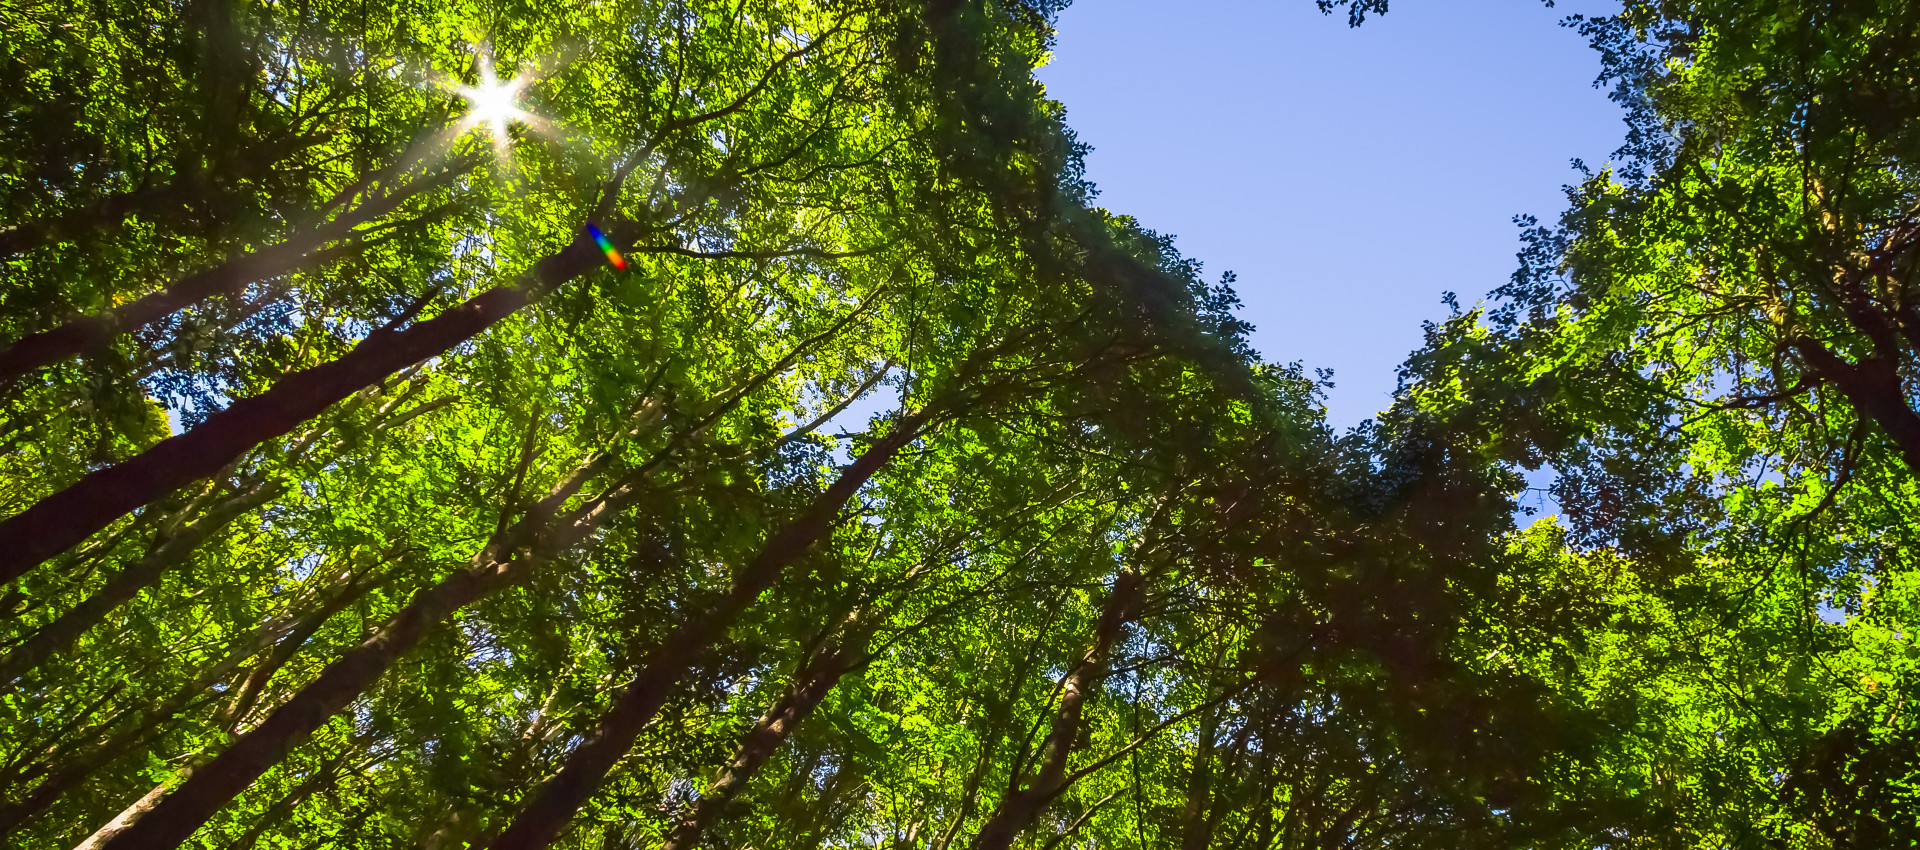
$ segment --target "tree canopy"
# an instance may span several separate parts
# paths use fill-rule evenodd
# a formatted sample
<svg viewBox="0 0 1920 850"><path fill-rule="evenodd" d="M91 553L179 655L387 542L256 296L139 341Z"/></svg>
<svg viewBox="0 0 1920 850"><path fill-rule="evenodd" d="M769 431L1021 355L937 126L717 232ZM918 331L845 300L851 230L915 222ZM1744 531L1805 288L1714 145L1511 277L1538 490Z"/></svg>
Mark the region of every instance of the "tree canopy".
<svg viewBox="0 0 1920 850"><path fill-rule="evenodd" d="M1629 3L1617 17L1569 20L1591 38L1633 130L1616 164L1584 174L1557 226L1528 225L1520 272L1486 301L1429 328L1390 410L1344 434L1325 423L1317 379L1252 351L1234 290L1127 215L1097 207L1066 112L1035 80L1062 3L1009 0L598 0L574 3L102 0L84 6L18 0L0 10L0 842L34 848L826 848L1889 847L1920 840L1920 648L1911 520L1920 499L1920 280L1920 19L1904 4ZM1517 524L1524 471L1545 468L1562 515ZM1386 2L1320 3L1358 26Z"/></svg>

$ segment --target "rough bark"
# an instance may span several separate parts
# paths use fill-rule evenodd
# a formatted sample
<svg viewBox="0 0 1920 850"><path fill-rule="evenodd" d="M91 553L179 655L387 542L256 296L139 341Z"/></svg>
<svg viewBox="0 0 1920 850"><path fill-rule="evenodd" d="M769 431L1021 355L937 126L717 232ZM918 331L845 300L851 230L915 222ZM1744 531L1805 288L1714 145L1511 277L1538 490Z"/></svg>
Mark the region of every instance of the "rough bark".
<svg viewBox="0 0 1920 850"><path fill-rule="evenodd" d="M0 659L0 688L8 685L54 656L67 650L88 630L102 621L107 615L155 582L168 571L185 562L200 545L235 519L260 507L285 489L278 483L260 482L221 501L198 520L172 536L151 552L118 572L97 591L38 630Z"/></svg>
<svg viewBox="0 0 1920 850"><path fill-rule="evenodd" d="M121 517L193 481L210 476L249 449L285 433L356 392L408 366L440 354L483 331L551 289L597 266L603 260L595 244L580 232L569 246L537 262L526 281L488 290L437 316L400 330L377 330L343 357L287 376L261 395L237 401L188 432L167 439L128 460L96 471L0 523L0 582L8 581L107 527Z"/></svg>
<svg viewBox="0 0 1920 850"><path fill-rule="evenodd" d="M493 850L536 850L547 846L597 788L690 669L743 611L776 582L781 573L824 536L847 501L932 421L935 412L931 408L907 417L842 471L839 477L805 512L769 539L755 558L737 573L729 593L703 612L694 615L677 628L649 654L635 678L621 692L590 734L569 754L559 772L535 792L504 831L488 846Z"/></svg>
<svg viewBox="0 0 1920 850"><path fill-rule="evenodd" d="M1123 572L1117 577L1102 612L1090 647L1062 682L1060 702L1038 756L1038 766L1023 784L1007 795L972 842L972 850L1008 850L1017 837L1034 823L1047 805L1067 787L1066 765L1080 735L1085 707L1107 674L1107 659L1124 626L1136 616L1143 596L1143 581L1137 573Z"/></svg>

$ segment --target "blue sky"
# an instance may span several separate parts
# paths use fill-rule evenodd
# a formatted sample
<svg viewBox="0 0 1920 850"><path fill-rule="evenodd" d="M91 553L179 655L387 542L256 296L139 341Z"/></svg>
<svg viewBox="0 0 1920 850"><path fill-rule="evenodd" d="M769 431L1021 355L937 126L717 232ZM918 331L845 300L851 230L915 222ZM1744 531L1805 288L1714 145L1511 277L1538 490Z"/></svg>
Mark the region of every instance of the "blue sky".
<svg viewBox="0 0 1920 850"><path fill-rule="evenodd" d="M1503 282L1516 265L1516 213L1556 220L1574 156L1598 166L1619 144L1624 131L1618 108L1591 86L1599 62L1581 37L1557 23L1570 12L1605 12L1602 2L1564 2L1549 10L1537 0L1398 0L1390 13L1349 30L1344 12L1323 17L1311 0L1181 0L1080 0L1060 15L1055 58L1039 75L1083 142L1093 145L1088 175L1100 188L1099 204L1176 237L1182 253L1205 262L1209 279L1233 269L1257 348L1267 360L1335 369L1328 415L1335 426L1350 427L1388 405L1396 368L1421 341L1421 321L1446 315L1440 294L1454 290L1469 305Z"/></svg>

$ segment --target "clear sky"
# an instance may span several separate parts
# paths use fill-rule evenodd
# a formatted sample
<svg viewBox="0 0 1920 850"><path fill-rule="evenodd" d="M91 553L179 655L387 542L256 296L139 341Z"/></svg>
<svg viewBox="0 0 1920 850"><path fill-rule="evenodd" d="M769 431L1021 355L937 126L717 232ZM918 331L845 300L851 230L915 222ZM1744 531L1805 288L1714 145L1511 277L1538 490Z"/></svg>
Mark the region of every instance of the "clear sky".
<svg viewBox="0 0 1920 850"><path fill-rule="evenodd" d="M1604 2L1564 2L1549 10L1537 0L1397 0L1390 13L1349 30L1344 11L1323 17L1311 0L1079 0L1059 17L1055 58L1039 75L1083 142L1093 145L1088 174L1101 190L1097 203L1177 238L1182 253L1205 262L1208 279L1235 270L1256 347L1267 360L1334 368L1336 385L1327 402L1332 423L1348 428L1388 405L1397 367L1421 341L1421 322L1446 315L1440 294L1451 289L1468 305L1505 281L1516 265L1516 213L1556 221L1575 156L1597 167L1619 146L1624 130L1617 107L1592 86L1599 62L1582 38L1557 24L1569 12L1605 12Z"/></svg>

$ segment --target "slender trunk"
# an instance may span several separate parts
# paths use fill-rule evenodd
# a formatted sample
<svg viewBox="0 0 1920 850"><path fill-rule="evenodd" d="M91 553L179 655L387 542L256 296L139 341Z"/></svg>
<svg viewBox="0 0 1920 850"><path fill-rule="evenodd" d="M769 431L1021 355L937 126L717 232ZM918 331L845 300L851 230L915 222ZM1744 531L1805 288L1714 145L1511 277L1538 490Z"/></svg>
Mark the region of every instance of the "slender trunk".
<svg viewBox="0 0 1920 850"><path fill-rule="evenodd" d="M1016 838L1036 820L1048 804L1067 788L1066 765L1080 735L1085 706L1105 677L1108 657L1124 626L1137 615L1143 595L1143 582L1138 573L1127 571L1117 576L1097 626L1094 642L1063 682L1060 704L1055 713L1048 736L1042 744L1038 767L1023 786L1008 794L972 842L972 850L1008 850Z"/></svg>
<svg viewBox="0 0 1920 850"><path fill-rule="evenodd" d="M720 818L728 805L748 784L757 771L812 712L844 675L857 665L872 630L871 624L854 624L851 633L820 652L803 669L782 695L760 718L739 745L733 758L718 774L715 780L692 809L682 818L669 835L661 850L694 850L703 832Z"/></svg>
<svg viewBox="0 0 1920 850"><path fill-rule="evenodd" d="M1224 756L1219 757L1219 768L1214 770L1210 788L1211 799L1204 824L1206 840L1200 847L1204 848L1213 846L1228 816L1244 808L1246 803L1242 798L1248 780L1245 776L1247 749L1253 730L1252 724L1245 724L1233 738ZM1228 844L1228 848L1238 848L1244 842L1244 830Z"/></svg>
<svg viewBox="0 0 1920 850"><path fill-rule="evenodd" d="M0 837L8 836L100 768L144 741L150 741L150 733L173 716L202 690L190 686L154 706L136 723L84 749L61 762L56 770L22 798L0 807Z"/></svg>
<svg viewBox="0 0 1920 850"><path fill-rule="evenodd" d="M119 696L126 688L126 682L120 681L109 686L96 698L71 714L52 731L33 744L23 746L0 771L0 794L9 791L14 785L37 778L49 769L53 759L63 754L72 745L61 743L62 739L82 725L105 705ZM109 723L97 725L96 730L117 722L126 712L115 712ZM34 749L41 750L37 758Z"/></svg>
<svg viewBox="0 0 1920 850"><path fill-rule="evenodd" d="M1050 605L1046 609L1046 618L1029 643L1025 654L1010 670L1007 684L998 691L998 700L988 696L987 727L975 766L964 781L957 811L948 827L931 845L930 850L946 850L971 816L978 801L979 790L1001 740L1007 737L1007 729L1011 722L1022 684L1038 660L1038 652L1051 628L1058 606Z"/></svg>
<svg viewBox="0 0 1920 850"><path fill-rule="evenodd" d="M1199 726L1195 753L1189 777L1182 829L1181 850L1206 850L1211 840L1211 791L1214 738L1217 733L1219 710L1213 709L1203 714Z"/></svg>
<svg viewBox="0 0 1920 850"><path fill-rule="evenodd" d="M102 840L105 848L171 847L187 840L200 825L375 682L396 660L417 645L431 629L460 608L524 577L543 558L526 552L502 561L489 560L459 571L434 586L420 592L378 632L327 666L321 674L201 769L195 771L175 791Z"/></svg>
<svg viewBox="0 0 1920 850"><path fill-rule="evenodd" d="M200 545L235 519L260 507L284 490L284 485L260 481L247 490L233 495L216 505L197 521L168 539L153 551L116 573L96 592L35 632L25 641L0 657L0 687L5 687L54 656L67 650L88 630L105 619L107 615L155 582L168 571L185 562Z"/></svg>
<svg viewBox="0 0 1920 850"><path fill-rule="evenodd" d="M178 714L215 684L227 678L247 659L278 638L275 654L289 656L330 618L360 598L378 581L352 583L320 608L302 616L262 627L241 639L221 660L206 668L173 695L148 708L139 722L61 760L58 769L19 801L0 807L0 836L4 836L47 807L99 769L149 738L149 733Z"/></svg>
<svg viewBox="0 0 1920 850"><path fill-rule="evenodd" d="M707 611L692 616L658 645L590 734L568 756L559 772L533 794L505 831L488 846L493 850L535 850L546 847L594 792L692 666L738 617L820 538L826 535L842 508L863 485L930 424L935 414L931 407L904 419L843 470L837 480L801 515L769 539L757 556L737 573L731 591Z"/></svg>
<svg viewBox="0 0 1920 850"><path fill-rule="evenodd" d="M235 402L188 432L167 439L125 461L88 475L0 523L0 582L10 580L108 526L121 517L189 483L208 476L260 443L284 434L339 401L405 367L440 354L483 331L551 289L597 266L602 260L597 246L581 232L568 247L537 262L525 282L488 290L439 315L401 330L379 329L341 358L288 375L263 394Z"/></svg>
<svg viewBox="0 0 1920 850"><path fill-rule="evenodd" d="M156 786L74 847L73 850L100 850L110 841L159 805L169 790L164 783ZM189 779L198 771L195 767L188 767L180 778ZM148 845L152 847L178 847L177 843Z"/></svg>
<svg viewBox="0 0 1920 850"><path fill-rule="evenodd" d="M183 181L176 183L111 194L89 206L65 214L28 222L0 232L0 258L34 249L42 245L94 230L108 230L119 226L128 217L137 213L191 205L206 200L209 192L201 181Z"/></svg>
<svg viewBox="0 0 1920 850"><path fill-rule="evenodd" d="M1054 850L1068 839L1081 827L1087 822L1104 806L1119 796L1120 791L1115 791L1085 809L1077 818L1045 844L1041 850Z"/></svg>
<svg viewBox="0 0 1920 850"><path fill-rule="evenodd" d="M1838 388L1861 415L1874 422L1891 438L1911 470L1920 471L1920 416L1909 406L1895 360L1890 357L1874 357L1856 364L1850 363L1817 341L1804 337L1794 340L1793 345L1809 368L1820 378Z"/></svg>
<svg viewBox="0 0 1920 850"><path fill-rule="evenodd" d="M89 629L188 558L214 534L240 516L252 511L284 492L285 485L253 477L237 486L238 492L213 502L218 485L161 524L159 547L109 579L101 589L48 624L0 658L0 687L6 686L58 654L66 651ZM450 398L424 404L393 419L383 418L411 396L407 393L395 394L377 407L373 419L375 429L387 428L444 405ZM293 441L282 458L303 456L329 429L319 426ZM178 530L186 517L201 513L201 517L184 531ZM225 477L232 468L224 468L215 477Z"/></svg>
<svg viewBox="0 0 1920 850"><path fill-rule="evenodd" d="M826 841L834 831L833 826L845 820L846 802L867 785L867 775L859 759L839 759L831 779L823 785L816 805L811 807L810 817L801 833L807 836L807 844L801 845L811 850L822 850Z"/></svg>
<svg viewBox="0 0 1920 850"><path fill-rule="evenodd" d="M211 816L375 682L399 658L421 642L431 630L460 608L526 578L541 564L584 539L625 505L619 498L601 499L554 522L561 505L586 482L586 474L571 474L507 532L496 536L468 567L419 592L375 634L328 665L316 679L299 690L256 727L243 734L209 764L197 771L157 804L120 821L116 832L103 837L101 847L117 849L175 846L186 840ZM599 468L606 454L587 460L581 471Z"/></svg>
<svg viewBox="0 0 1920 850"><path fill-rule="evenodd" d="M372 684L395 660L422 640L429 629L457 609L505 585L522 572L523 558L502 564L496 562L462 570L433 587L422 591L377 633L327 666L317 679L300 690L257 727L245 733L203 769L197 771L168 796L118 832L105 838L104 848L171 847L185 841L206 820Z"/></svg>
<svg viewBox="0 0 1920 850"><path fill-rule="evenodd" d="M306 618L288 634L277 642L270 653L250 672L231 702L221 713L229 733L244 718L266 685L332 617L351 605L371 590L385 581L385 576L351 583L345 591Z"/></svg>
<svg viewBox="0 0 1920 850"><path fill-rule="evenodd" d="M563 671L548 696L527 726L509 758L492 776L495 787L521 787L531 784L525 775L541 743L557 730L552 723L554 710L565 687L567 673ZM486 813L483 801L469 797L454 804L444 822L418 844L418 850L461 850L476 842L470 837L474 827Z"/></svg>
<svg viewBox="0 0 1920 850"><path fill-rule="evenodd" d="M327 244L348 236L357 226L384 216L409 199L429 189L443 185L466 169L458 166L408 184L369 201L336 218L310 230L295 233L282 242L187 277L166 288L95 315L76 318L48 330L29 334L0 352L0 387L32 371L105 344L120 334L130 332L215 296L239 293L251 283L286 274L319 257Z"/></svg>
<svg viewBox="0 0 1920 850"><path fill-rule="evenodd" d="M337 779L340 767L346 762L347 756L343 755L328 761L294 789L277 801L258 817L248 830L224 846L221 850L251 850L267 831L285 825L284 819L291 814L309 797L315 793L329 788Z"/></svg>

